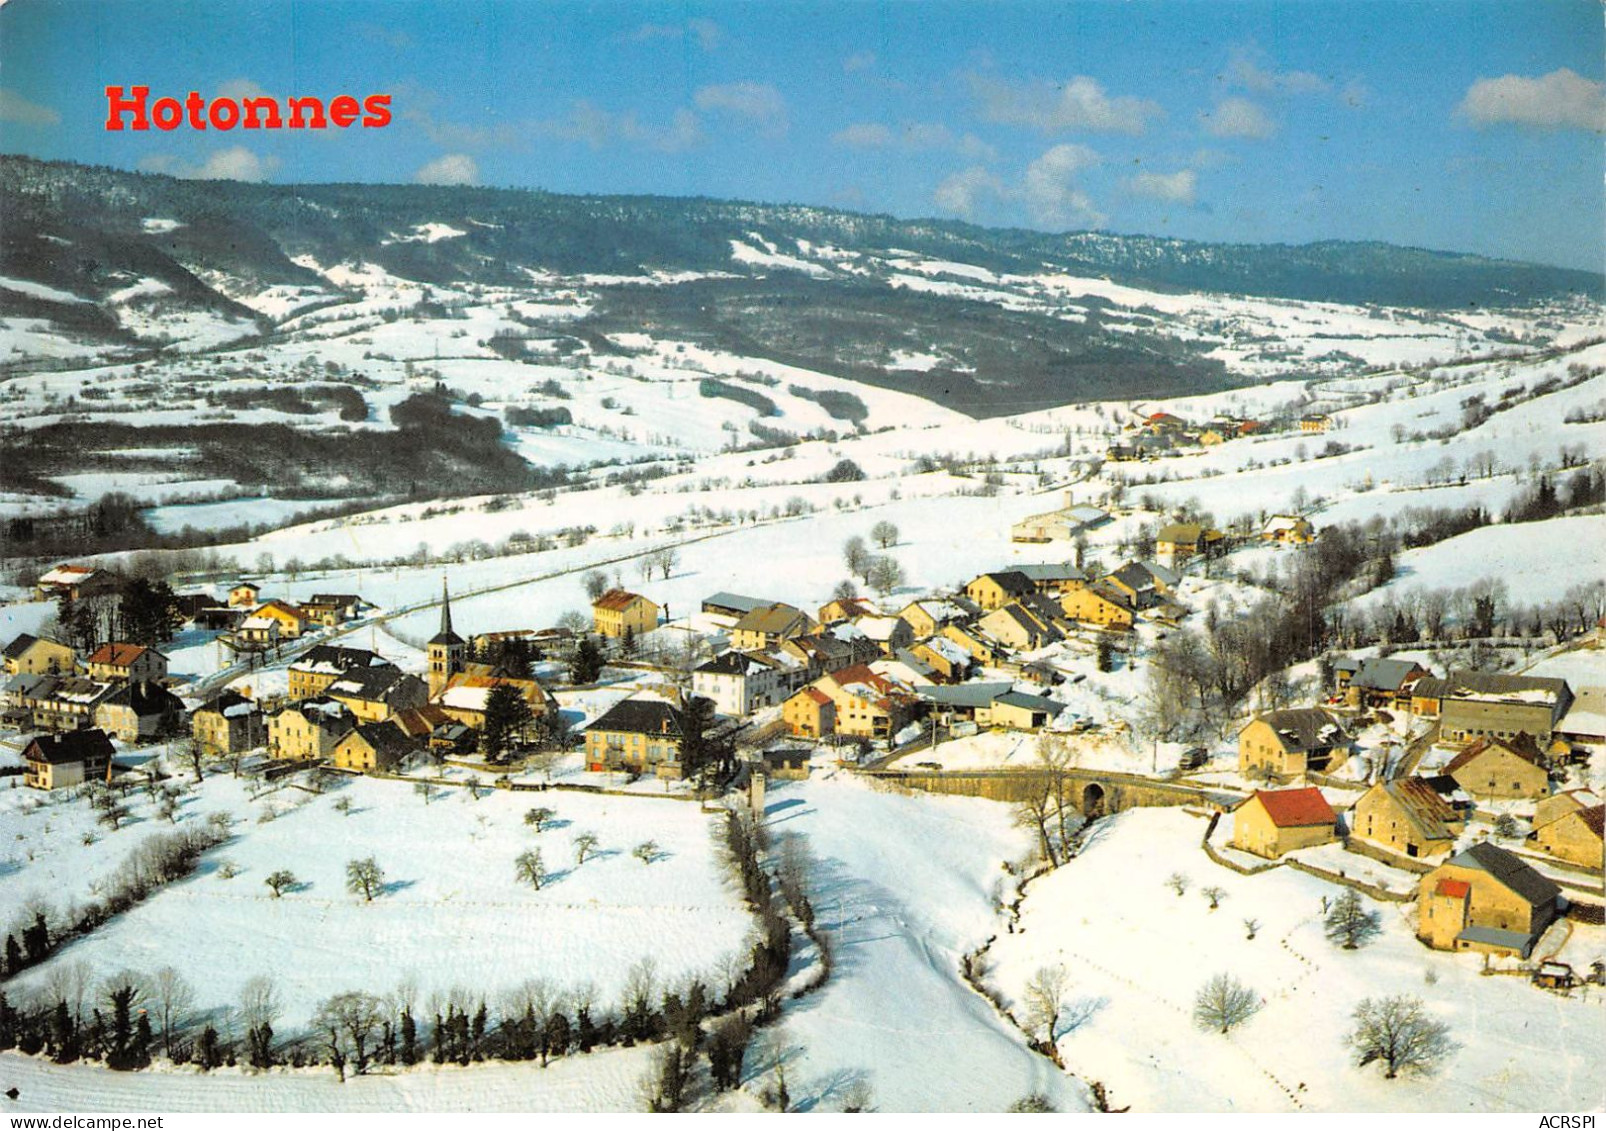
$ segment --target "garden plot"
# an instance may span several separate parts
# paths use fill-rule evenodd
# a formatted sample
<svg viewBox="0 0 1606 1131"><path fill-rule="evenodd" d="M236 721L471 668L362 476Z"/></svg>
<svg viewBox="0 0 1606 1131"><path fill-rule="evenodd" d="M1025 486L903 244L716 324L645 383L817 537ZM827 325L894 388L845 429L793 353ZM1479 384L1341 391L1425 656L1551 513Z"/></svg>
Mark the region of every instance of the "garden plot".
<svg viewBox="0 0 1606 1131"><path fill-rule="evenodd" d="M1108 1086L1111 1103L1138 1111L1450 1110L1527 1111L1539 1106L1598 1111L1606 1097L1598 1066L1606 1056L1606 1000L1596 988L1566 999L1537 990L1521 977L1481 977L1479 956L1432 952L1415 940L1411 905L1366 903L1381 914L1382 933L1362 949L1346 952L1324 939L1321 898L1335 898L1342 889L1286 868L1246 878L1213 864L1198 850L1202 821L1175 810L1132 810L1101 824L1078 858L1030 886L1017 928L993 945L991 981L1015 1004L1037 970L1062 964L1069 983L1058 1043L1068 1070ZM1420 996L1432 1018L1447 1023L1459 1047L1434 1076L1386 1080L1378 1064L1358 1068L1344 1043L1360 1000L1397 994ZM1197 1030L1191 1019L1195 994L1217 972L1235 976L1264 1001L1257 1013L1226 1035ZM1576 925L1560 956L1584 969L1606 942L1602 928ZM1173 871L1190 877L1181 897L1165 885ZM1222 888L1219 909L1211 911L1201 889ZM1246 917L1260 920L1255 939L1247 940Z"/></svg>
<svg viewBox="0 0 1606 1131"><path fill-rule="evenodd" d="M633 965L650 958L662 986L697 978L722 986L730 965L746 955L751 920L736 882L728 877L715 832L719 819L688 803L546 792L541 794L437 787L429 801L405 783L360 778L319 796L292 786L252 803L240 781L212 775L187 810L225 809L239 816L235 839L207 854L196 876L168 887L13 982L18 994L31 995L58 963L83 961L98 975L175 966L196 988L200 1008L230 1006L246 978L261 974L275 978L285 1003L283 1032L300 1030L323 999L355 988L383 994L408 979L417 985L422 1003L457 987L490 1000L529 978L543 978L560 988L594 985L598 1002L612 1007ZM384 870L383 885L370 903L347 891L347 862L369 856ZM550 875L538 892L515 877L515 857L537 848ZM536 835L522 819L537 804L557 811L552 826ZM293 872L296 882L276 900L263 880L278 869ZM597 854L576 866L575 840L585 832L597 836ZM654 862L645 864L632 851L647 840L658 845ZM45 880L30 866L29 881Z"/></svg>

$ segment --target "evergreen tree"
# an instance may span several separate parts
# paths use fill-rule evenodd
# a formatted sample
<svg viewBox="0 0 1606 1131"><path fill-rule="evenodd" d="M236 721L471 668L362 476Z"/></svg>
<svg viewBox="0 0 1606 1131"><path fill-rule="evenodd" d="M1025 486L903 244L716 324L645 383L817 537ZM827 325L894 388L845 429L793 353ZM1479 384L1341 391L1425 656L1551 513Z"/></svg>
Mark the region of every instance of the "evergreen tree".
<svg viewBox="0 0 1606 1131"><path fill-rule="evenodd" d="M60 1000L57 1004L52 1016L49 1044L53 1052L53 1059L58 1063L68 1063L78 1058L77 1032L72 1015L65 1000Z"/></svg>
<svg viewBox="0 0 1606 1131"><path fill-rule="evenodd" d="M42 912L37 912L33 925L24 929L23 936L23 944L29 965L43 961L48 956L50 943L49 931Z"/></svg>
<svg viewBox="0 0 1606 1131"><path fill-rule="evenodd" d="M510 684L499 684L492 688L486 699L484 729L481 736L481 750L493 761L502 761L533 720L533 713L522 692Z"/></svg>
<svg viewBox="0 0 1606 1131"><path fill-rule="evenodd" d="M410 1066L418 1063L418 1053L416 1023L410 1010L404 1010L401 1016L400 1025L401 1049L400 1053L402 1064Z"/></svg>
<svg viewBox="0 0 1606 1131"><path fill-rule="evenodd" d="M217 1030L210 1023L203 1030L197 1044L197 1061L203 1070L208 1070L218 1067L222 1064L222 1059Z"/></svg>
<svg viewBox="0 0 1606 1131"><path fill-rule="evenodd" d="M0 990L0 1051L6 1051L16 1046L18 1042L18 1017L16 1011L10 1004L3 990Z"/></svg>
<svg viewBox="0 0 1606 1131"><path fill-rule="evenodd" d="M572 683L579 685L594 683L600 675L603 667L603 657L600 649L590 634L583 636L576 648L572 664Z"/></svg>
<svg viewBox="0 0 1606 1131"><path fill-rule="evenodd" d="M8 934L6 941L5 956L5 964L7 977L13 975L20 971L24 965L24 960L21 948L14 934Z"/></svg>

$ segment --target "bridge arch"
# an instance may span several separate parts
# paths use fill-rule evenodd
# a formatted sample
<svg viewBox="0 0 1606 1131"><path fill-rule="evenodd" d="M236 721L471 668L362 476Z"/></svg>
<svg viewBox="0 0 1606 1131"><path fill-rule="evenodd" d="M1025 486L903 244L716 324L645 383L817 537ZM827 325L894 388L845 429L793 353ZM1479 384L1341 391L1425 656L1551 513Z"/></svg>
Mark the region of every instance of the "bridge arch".
<svg viewBox="0 0 1606 1131"><path fill-rule="evenodd" d="M1104 786L1097 782L1090 782L1081 790L1081 810L1084 817L1091 819L1104 815L1108 801Z"/></svg>

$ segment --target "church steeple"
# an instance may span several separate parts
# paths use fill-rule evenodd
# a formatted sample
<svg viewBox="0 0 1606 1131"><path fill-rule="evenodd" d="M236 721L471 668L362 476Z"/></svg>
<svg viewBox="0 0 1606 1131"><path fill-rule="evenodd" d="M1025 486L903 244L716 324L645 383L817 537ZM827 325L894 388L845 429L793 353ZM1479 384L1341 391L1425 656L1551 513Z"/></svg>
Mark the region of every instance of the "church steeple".
<svg viewBox="0 0 1606 1131"><path fill-rule="evenodd" d="M445 688L451 677L463 670L466 650L465 641L455 633L452 626L449 591L443 576L443 589L440 630L426 645L429 667L429 691L432 698L438 696Z"/></svg>

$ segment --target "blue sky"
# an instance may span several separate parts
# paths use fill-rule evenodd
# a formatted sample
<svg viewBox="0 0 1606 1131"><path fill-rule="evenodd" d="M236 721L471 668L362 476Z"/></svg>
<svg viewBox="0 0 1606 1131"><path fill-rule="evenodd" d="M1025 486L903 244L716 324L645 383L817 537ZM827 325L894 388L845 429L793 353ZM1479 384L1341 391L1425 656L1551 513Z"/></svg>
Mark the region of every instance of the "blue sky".
<svg viewBox="0 0 1606 1131"><path fill-rule="evenodd" d="M419 180L603 193L660 193L823 205L1053 230L1105 229L1221 241L1268 242L1369 239L1596 269L1602 268L1606 41L1596 0L1410 0L971 2L694 3L281 0L139 3L128 0L14 0L0 8L0 151L193 176L290 182ZM391 94L395 120L383 130L106 132L105 85L138 83L160 96Z"/></svg>

